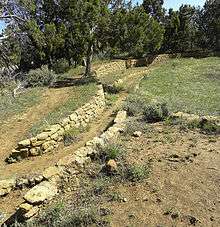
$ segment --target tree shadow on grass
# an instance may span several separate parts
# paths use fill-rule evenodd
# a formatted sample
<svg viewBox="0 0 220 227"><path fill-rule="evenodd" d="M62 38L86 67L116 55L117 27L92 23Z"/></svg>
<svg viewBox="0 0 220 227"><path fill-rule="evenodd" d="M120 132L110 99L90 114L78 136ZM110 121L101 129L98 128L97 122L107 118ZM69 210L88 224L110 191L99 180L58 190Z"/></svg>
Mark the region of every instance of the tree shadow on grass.
<svg viewBox="0 0 220 227"><path fill-rule="evenodd" d="M83 77L73 78L64 78L60 79L53 83L54 84L49 87L53 88L59 88L66 87L79 86L91 83L98 83L98 81L96 77L85 77L81 76Z"/></svg>

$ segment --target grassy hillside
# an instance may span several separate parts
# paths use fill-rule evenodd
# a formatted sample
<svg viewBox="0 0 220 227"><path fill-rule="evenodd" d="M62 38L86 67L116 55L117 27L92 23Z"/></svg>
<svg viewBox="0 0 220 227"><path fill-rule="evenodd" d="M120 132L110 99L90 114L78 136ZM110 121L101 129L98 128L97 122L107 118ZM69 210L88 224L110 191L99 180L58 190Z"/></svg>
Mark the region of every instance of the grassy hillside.
<svg viewBox="0 0 220 227"><path fill-rule="evenodd" d="M171 110L175 112L180 111L205 115L209 114L214 115L218 115L220 112L219 99L220 101L220 58L214 57L199 59L188 58L190 59L173 59L149 73L143 80L140 87L143 94L151 99L155 98L166 102Z"/></svg>

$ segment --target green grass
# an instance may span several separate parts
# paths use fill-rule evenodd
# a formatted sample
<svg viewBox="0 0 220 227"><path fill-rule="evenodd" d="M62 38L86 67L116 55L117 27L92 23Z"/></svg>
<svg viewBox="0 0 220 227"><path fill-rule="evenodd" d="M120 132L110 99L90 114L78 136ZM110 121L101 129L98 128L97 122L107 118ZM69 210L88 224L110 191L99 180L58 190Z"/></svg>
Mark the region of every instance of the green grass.
<svg viewBox="0 0 220 227"><path fill-rule="evenodd" d="M47 114L44 118L39 121L35 123L29 131L28 136L34 136L38 133L42 131L46 126L51 125L57 123L62 119L68 116L73 113L73 111L80 107L84 104L89 101L92 96L95 95L97 87L95 83L92 83L88 84L72 87L72 93L71 93L69 98L63 105L59 106L51 112Z"/></svg>
<svg viewBox="0 0 220 227"><path fill-rule="evenodd" d="M220 58L216 57L208 57L210 58L198 59L189 58L187 59L172 59L165 64L157 68L150 73L142 80L140 88L143 94L150 99L157 99L160 101L165 101L168 105L169 109L174 112L180 111L202 115L219 115L220 113L219 103L220 97Z"/></svg>
<svg viewBox="0 0 220 227"><path fill-rule="evenodd" d="M4 94L5 95L0 95L0 122L3 122L7 120L8 118L14 116L12 115L20 114L25 111L29 108L35 105L41 101L42 93L43 95L44 88L30 88L25 92L19 95L14 99L11 94L8 93L8 95Z"/></svg>

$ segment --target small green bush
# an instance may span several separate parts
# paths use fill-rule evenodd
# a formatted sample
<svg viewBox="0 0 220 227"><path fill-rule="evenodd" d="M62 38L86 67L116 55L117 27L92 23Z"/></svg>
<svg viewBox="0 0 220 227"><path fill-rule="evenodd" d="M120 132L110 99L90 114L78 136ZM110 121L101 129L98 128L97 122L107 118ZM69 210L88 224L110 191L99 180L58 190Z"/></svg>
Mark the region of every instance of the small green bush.
<svg viewBox="0 0 220 227"><path fill-rule="evenodd" d="M110 193L106 196L108 197L110 201L121 202L123 201L123 195L122 197L121 193L117 192L108 192Z"/></svg>
<svg viewBox="0 0 220 227"><path fill-rule="evenodd" d="M143 115L145 108L145 107L149 101L149 100L140 94L131 94L127 99L124 105L124 110L126 110L129 116L139 116Z"/></svg>
<svg viewBox="0 0 220 227"><path fill-rule="evenodd" d="M105 146L100 148L99 155L99 159L103 162L105 162L111 159L116 159L114 160L121 158L124 153L125 152L120 145L116 144L109 144Z"/></svg>
<svg viewBox="0 0 220 227"><path fill-rule="evenodd" d="M52 66L53 72L54 70L56 74L59 74L67 72L70 70L69 62L65 59L60 59L56 61L57 62L53 64Z"/></svg>
<svg viewBox="0 0 220 227"><path fill-rule="evenodd" d="M144 114L144 118L147 122L151 123L155 122L162 121L168 117L169 116L169 112L166 103L156 103L154 104L148 105L145 107Z"/></svg>
<svg viewBox="0 0 220 227"><path fill-rule="evenodd" d="M150 170L149 172L149 168L148 165L132 165L134 166L129 166L127 169L127 177L130 181L135 182L140 181L148 177Z"/></svg>
<svg viewBox="0 0 220 227"><path fill-rule="evenodd" d="M198 128L203 132L209 134L219 134L220 132L220 128L216 123L205 119L200 119L202 120L195 120L188 123L187 125L189 129L193 129Z"/></svg>
<svg viewBox="0 0 220 227"><path fill-rule="evenodd" d="M49 70L47 65L45 65L40 68L34 70L30 70L28 74L26 75L25 82L26 82L28 87L35 87L50 86L55 82L56 76L54 72L50 70Z"/></svg>
<svg viewBox="0 0 220 227"><path fill-rule="evenodd" d="M131 118L126 124L126 126L124 132L125 135L132 135L137 131L141 131L143 133L147 132L149 129L148 125L143 121L139 119Z"/></svg>

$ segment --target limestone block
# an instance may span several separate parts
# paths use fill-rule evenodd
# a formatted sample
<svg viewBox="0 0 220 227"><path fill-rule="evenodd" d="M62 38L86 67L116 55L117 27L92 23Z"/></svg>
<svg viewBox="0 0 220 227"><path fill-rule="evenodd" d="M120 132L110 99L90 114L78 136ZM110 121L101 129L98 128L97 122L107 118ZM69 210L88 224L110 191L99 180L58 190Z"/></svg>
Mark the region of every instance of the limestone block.
<svg viewBox="0 0 220 227"><path fill-rule="evenodd" d="M31 143L33 147L38 147L42 145L46 140L42 140L40 141L36 141L35 143L35 141Z"/></svg>
<svg viewBox="0 0 220 227"><path fill-rule="evenodd" d="M76 123L75 121L70 121L70 126L71 128L75 127Z"/></svg>
<svg viewBox="0 0 220 227"><path fill-rule="evenodd" d="M86 147L82 147L78 149L75 153L76 156L81 157L86 157L88 153L87 154L88 150Z"/></svg>
<svg viewBox="0 0 220 227"><path fill-rule="evenodd" d="M74 113L69 116L69 117L71 121L77 121L78 119L78 115L75 113Z"/></svg>
<svg viewBox="0 0 220 227"><path fill-rule="evenodd" d="M13 176L13 178L2 180L0 180L0 196L4 196L8 194L8 192L9 194L11 190L15 187L16 183L16 180Z"/></svg>
<svg viewBox="0 0 220 227"><path fill-rule="evenodd" d="M26 201L31 204L35 205L36 204L40 204L47 200L50 200L57 194L58 190L55 184L51 183L47 181L43 181L38 185L34 187L26 193L24 197L25 201Z"/></svg>
<svg viewBox="0 0 220 227"><path fill-rule="evenodd" d="M53 149L54 151L54 146L51 145L51 146L47 148L47 149L43 151L43 154L51 152Z"/></svg>
<svg viewBox="0 0 220 227"><path fill-rule="evenodd" d="M62 174L62 172L60 168L56 167L50 167L46 169L45 169L43 173L43 177L48 180L53 177L56 176L61 176Z"/></svg>
<svg viewBox="0 0 220 227"><path fill-rule="evenodd" d="M40 147L35 147L31 149L30 150L30 155L33 156L39 156L41 153L41 151Z"/></svg>
<svg viewBox="0 0 220 227"><path fill-rule="evenodd" d="M63 126L64 127L70 123L70 118L68 117L64 119L59 123Z"/></svg>
<svg viewBox="0 0 220 227"><path fill-rule="evenodd" d="M57 130L57 132L59 136L63 136L65 132L64 128L60 128L58 132Z"/></svg>
<svg viewBox="0 0 220 227"><path fill-rule="evenodd" d="M47 142L46 142L42 144L42 149L45 150L46 150L51 147L55 147L54 146L56 143L56 141L52 140Z"/></svg>
<svg viewBox="0 0 220 227"><path fill-rule="evenodd" d="M30 211L33 207L34 206L28 203L23 203L19 206L19 210L20 209L25 212L25 213Z"/></svg>
<svg viewBox="0 0 220 227"><path fill-rule="evenodd" d="M63 158L58 161L57 166L67 166L75 162L76 156L74 155L69 155Z"/></svg>
<svg viewBox="0 0 220 227"><path fill-rule="evenodd" d="M57 140L59 139L60 135L58 133L54 133L56 134L51 135L51 139L56 141Z"/></svg>
<svg viewBox="0 0 220 227"><path fill-rule="evenodd" d="M42 140L46 140L49 136L49 132L43 132L41 133L36 136L37 140L42 141Z"/></svg>
<svg viewBox="0 0 220 227"><path fill-rule="evenodd" d="M64 126L64 130L66 131L70 130L71 127L70 124L68 124Z"/></svg>
<svg viewBox="0 0 220 227"><path fill-rule="evenodd" d="M122 123L126 120L127 114L127 112L125 111L119 111L114 121L114 123Z"/></svg>
<svg viewBox="0 0 220 227"><path fill-rule="evenodd" d="M30 219L31 218L38 213L40 208L36 206L33 207L33 208L26 213L24 215L25 220L26 219Z"/></svg>
<svg viewBox="0 0 220 227"><path fill-rule="evenodd" d="M29 147L31 143L32 142L28 139L21 141L18 143L19 148L20 147Z"/></svg>
<svg viewBox="0 0 220 227"><path fill-rule="evenodd" d="M49 133L53 134L55 133L62 128L61 125L57 124L49 126L43 131L47 132L51 132Z"/></svg>

